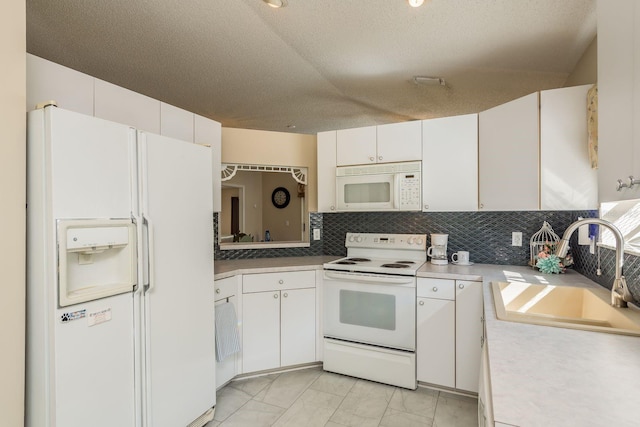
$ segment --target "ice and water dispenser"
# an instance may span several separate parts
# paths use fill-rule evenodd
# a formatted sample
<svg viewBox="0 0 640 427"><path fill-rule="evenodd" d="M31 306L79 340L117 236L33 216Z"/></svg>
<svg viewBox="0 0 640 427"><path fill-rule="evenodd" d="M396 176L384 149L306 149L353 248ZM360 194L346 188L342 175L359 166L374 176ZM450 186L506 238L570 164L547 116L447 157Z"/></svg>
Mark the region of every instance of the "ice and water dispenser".
<svg viewBox="0 0 640 427"><path fill-rule="evenodd" d="M131 219L85 219L83 220L58 220L57 229L57 238L59 286L59 305L62 307L132 291L136 283L137 271L137 259L136 228Z"/></svg>

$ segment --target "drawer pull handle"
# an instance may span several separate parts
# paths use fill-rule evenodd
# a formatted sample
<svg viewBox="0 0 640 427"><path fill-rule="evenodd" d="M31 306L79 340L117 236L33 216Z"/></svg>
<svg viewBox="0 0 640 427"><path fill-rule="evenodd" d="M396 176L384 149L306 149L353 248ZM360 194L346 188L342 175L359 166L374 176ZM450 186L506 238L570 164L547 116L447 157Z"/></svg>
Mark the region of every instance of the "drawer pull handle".
<svg viewBox="0 0 640 427"><path fill-rule="evenodd" d="M459 289L464 289L465 285L463 284L459 284Z"/></svg>
<svg viewBox="0 0 640 427"><path fill-rule="evenodd" d="M424 305L424 301L419 301L419 305L423 306Z"/></svg>
<svg viewBox="0 0 640 427"><path fill-rule="evenodd" d="M284 280L280 279L279 282L279 284L283 284L284 282Z"/></svg>
<svg viewBox="0 0 640 427"><path fill-rule="evenodd" d="M287 298L285 297L288 297L288 293L284 293L283 296L283 297Z"/></svg>
<svg viewBox="0 0 640 427"><path fill-rule="evenodd" d="M220 293L220 289L219 288L215 290L215 293L218 294Z"/></svg>
<svg viewBox="0 0 640 427"><path fill-rule="evenodd" d="M278 294L276 294L278 293L274 294L274 299L278 299Z"/></svg>
<svg viewBox="0 0 640 427"><path fill-rule="evenodd" d="M439 291L438 290L438 288L434 286L432 290L435 292Z"/></svg>

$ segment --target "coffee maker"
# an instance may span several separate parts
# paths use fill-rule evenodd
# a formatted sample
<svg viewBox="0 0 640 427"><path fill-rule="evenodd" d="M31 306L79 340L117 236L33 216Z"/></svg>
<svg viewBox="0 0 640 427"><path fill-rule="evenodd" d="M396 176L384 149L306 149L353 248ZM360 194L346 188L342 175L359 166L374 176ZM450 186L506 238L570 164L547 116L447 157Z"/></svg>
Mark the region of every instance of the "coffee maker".
<svg viewBox="0 0 640 427"><path fill-rule="evenodd" d="M427 254L431 259L432 264L440 265L444 265L448 264L447 250L448 238L448 234L431 234L431 246L427 249Z"/></svg>

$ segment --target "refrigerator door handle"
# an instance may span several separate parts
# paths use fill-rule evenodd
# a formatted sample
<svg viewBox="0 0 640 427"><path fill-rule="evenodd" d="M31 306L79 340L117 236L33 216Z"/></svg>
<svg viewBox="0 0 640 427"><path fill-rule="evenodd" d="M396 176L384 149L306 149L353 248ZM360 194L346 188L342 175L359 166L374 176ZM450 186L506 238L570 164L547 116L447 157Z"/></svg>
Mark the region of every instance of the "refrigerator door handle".
<svg viewBox="0 0 640 427"><path fill-rule="evenodd" d="M153 288L154 282L154 229L153 224L149 218L144 214L142 216L143 223L146 227L147 231L146 236L147 261L145 266L146 268L146 273L147 283L144 284L144 292L148 291Z"/></svg>

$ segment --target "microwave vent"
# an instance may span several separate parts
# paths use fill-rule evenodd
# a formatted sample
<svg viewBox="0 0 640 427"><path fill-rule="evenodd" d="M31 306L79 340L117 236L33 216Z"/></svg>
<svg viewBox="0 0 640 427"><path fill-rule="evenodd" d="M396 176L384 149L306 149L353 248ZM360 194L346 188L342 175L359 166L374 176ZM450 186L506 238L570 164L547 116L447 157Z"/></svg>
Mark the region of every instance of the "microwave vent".
<svg viewBox="0 0 640 427"><path fill-rule="evenodd" d="M386 163L371 165L349 166L337 167L337 176L355 176L360 175L383 174L408 173L414 172L418 174L421 170L421 162L407 162L403 163Z"/></svg>

